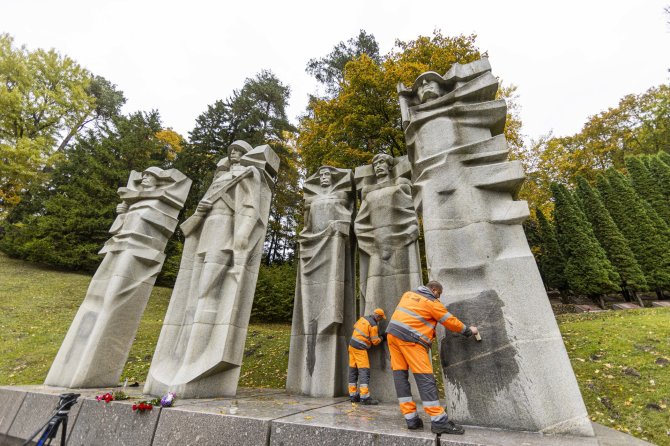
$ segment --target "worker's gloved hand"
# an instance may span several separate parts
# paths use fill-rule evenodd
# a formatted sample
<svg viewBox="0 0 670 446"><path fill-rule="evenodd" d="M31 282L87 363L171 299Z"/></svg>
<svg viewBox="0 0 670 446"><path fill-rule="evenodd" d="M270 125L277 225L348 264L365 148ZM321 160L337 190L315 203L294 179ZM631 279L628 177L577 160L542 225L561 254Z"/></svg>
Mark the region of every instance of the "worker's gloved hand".
<svg viewBox="0 0 670 446"><path fill-rule="evenodd" d="M469 338L470 337L477 334L479 332L478 331L477 327L473 326L472 326L464 328L466 329L462 333L463 335Z"/></svg>

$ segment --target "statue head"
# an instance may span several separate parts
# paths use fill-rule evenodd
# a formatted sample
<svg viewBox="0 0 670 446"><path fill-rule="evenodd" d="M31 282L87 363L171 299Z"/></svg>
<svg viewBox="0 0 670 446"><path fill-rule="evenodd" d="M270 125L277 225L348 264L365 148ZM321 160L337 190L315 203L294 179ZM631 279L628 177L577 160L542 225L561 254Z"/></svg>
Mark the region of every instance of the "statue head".
<svg viewBox="0 0 670 446"><path fill-rule="evenodd" d="M415 91L421 104L431 100L436 99L444 94L441 84L445 81L438 73L432 71L428 71L419 76L414 83L412 90Z"/></svg>
<svg viewBox="0 0 670 446"><path fill-rule="evenodd" d="M332 174L329 167L321 167L319 170L320 185L325 188L331 186L332 184Z"/></svg>
<svg viewBox="0 0 670 446"><path fill-rule="evenodd" d="M153 166L144 170L141 175L140 184L144 190L153 189L158 186L159 181L163 172L163 170L157 167Z"/></svg>
<svg viewBox="0 0 670 446"><path fill-rule="evenodd" d="M394 159L390 155L384 154L378 154L373 157L372 162L373 169L376 176L378 180L386 179L390 174L390 172L394 164Z"/></svg>
<svg viewBox="0 0 670 446"><path fill-rule="evenodd" d="M251 145L245 141L241 140L237 140L232 143L228 148L228 159L231 165L239 163L243 155L252 150Z"/></svg>

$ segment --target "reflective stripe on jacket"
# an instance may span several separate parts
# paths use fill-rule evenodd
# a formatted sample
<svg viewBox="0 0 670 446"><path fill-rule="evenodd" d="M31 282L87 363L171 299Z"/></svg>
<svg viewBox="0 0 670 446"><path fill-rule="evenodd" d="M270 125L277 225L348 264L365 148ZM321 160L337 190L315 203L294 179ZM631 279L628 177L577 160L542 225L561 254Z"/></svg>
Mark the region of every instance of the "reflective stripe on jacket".
<svg viewBox="0 0 670 446"><path fill-rule="evenodd" d="M429 349L435 336L435 327L439 323L452 332L465 333L468 328L464 323L450 313L439 300L433 297L429 297L424 293L420 294L416 292L409 291L404 293L392 316L386 331L405 341L420 343Z"/></svg>
<svg viewBox="0 0 670 446"><path fill-rule="evenodd" d="M378 345L381 341L378 335L378 325L376 320L371 316L363 316L355 323L350 343L353 348L366 350L370 348L374 345Z"/></svg>

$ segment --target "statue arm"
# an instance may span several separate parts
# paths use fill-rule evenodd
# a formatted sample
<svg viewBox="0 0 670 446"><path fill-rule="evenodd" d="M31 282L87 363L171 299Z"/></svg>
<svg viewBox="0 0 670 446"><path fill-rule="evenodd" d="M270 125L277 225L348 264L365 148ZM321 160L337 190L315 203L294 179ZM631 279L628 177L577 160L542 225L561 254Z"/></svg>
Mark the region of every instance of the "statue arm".
<svg viewBox="0 0 670 446"><path fill-rule="evenodd" d="M235 236L234 247L235 251L244 251L255 244L258 234L254 234L259 225L262 225L260 210L260 200L262 199L261 188L261 179L259 171L253 167L249 167L253 174L248 176L237 184L236 199L241 205L236 209L235 224Z"/></svg>

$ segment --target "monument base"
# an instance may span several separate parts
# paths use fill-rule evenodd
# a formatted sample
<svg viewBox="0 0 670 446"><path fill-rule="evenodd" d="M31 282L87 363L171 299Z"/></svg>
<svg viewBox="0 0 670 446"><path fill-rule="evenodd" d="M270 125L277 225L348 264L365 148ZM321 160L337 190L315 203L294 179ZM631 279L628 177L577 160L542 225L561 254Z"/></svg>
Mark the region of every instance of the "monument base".
<svg viewBox="0 0 670 446"><path fill-rule="evenodd" d="M141 387L125 389L129 400L106 403L94 400L95 395L118 389L97 389L75 390L83 395L69 413L68 445L135 445L140 446L178 444L223 445L287 445L325 446L394 444L400 446L421 445L500 446L519 445L536 446L642 446L651 444L594 423L595 437L554 436L523 432L467 427L464 435L443 435L438 438L430 432L430 424L425 414L420 412L425 424L424 431L408 431L396 404L382 404L378 406L353 405L344 398L315 398L290 395L280 389L258 389L240 388L236 397L197 400L177 399L174 407L137 413L130 409L133 403L150 397L141 394ZM45 423L52 414L58 400L58 395L69 389L40 386L0 387L0 446L20 445Z"/></svg>

